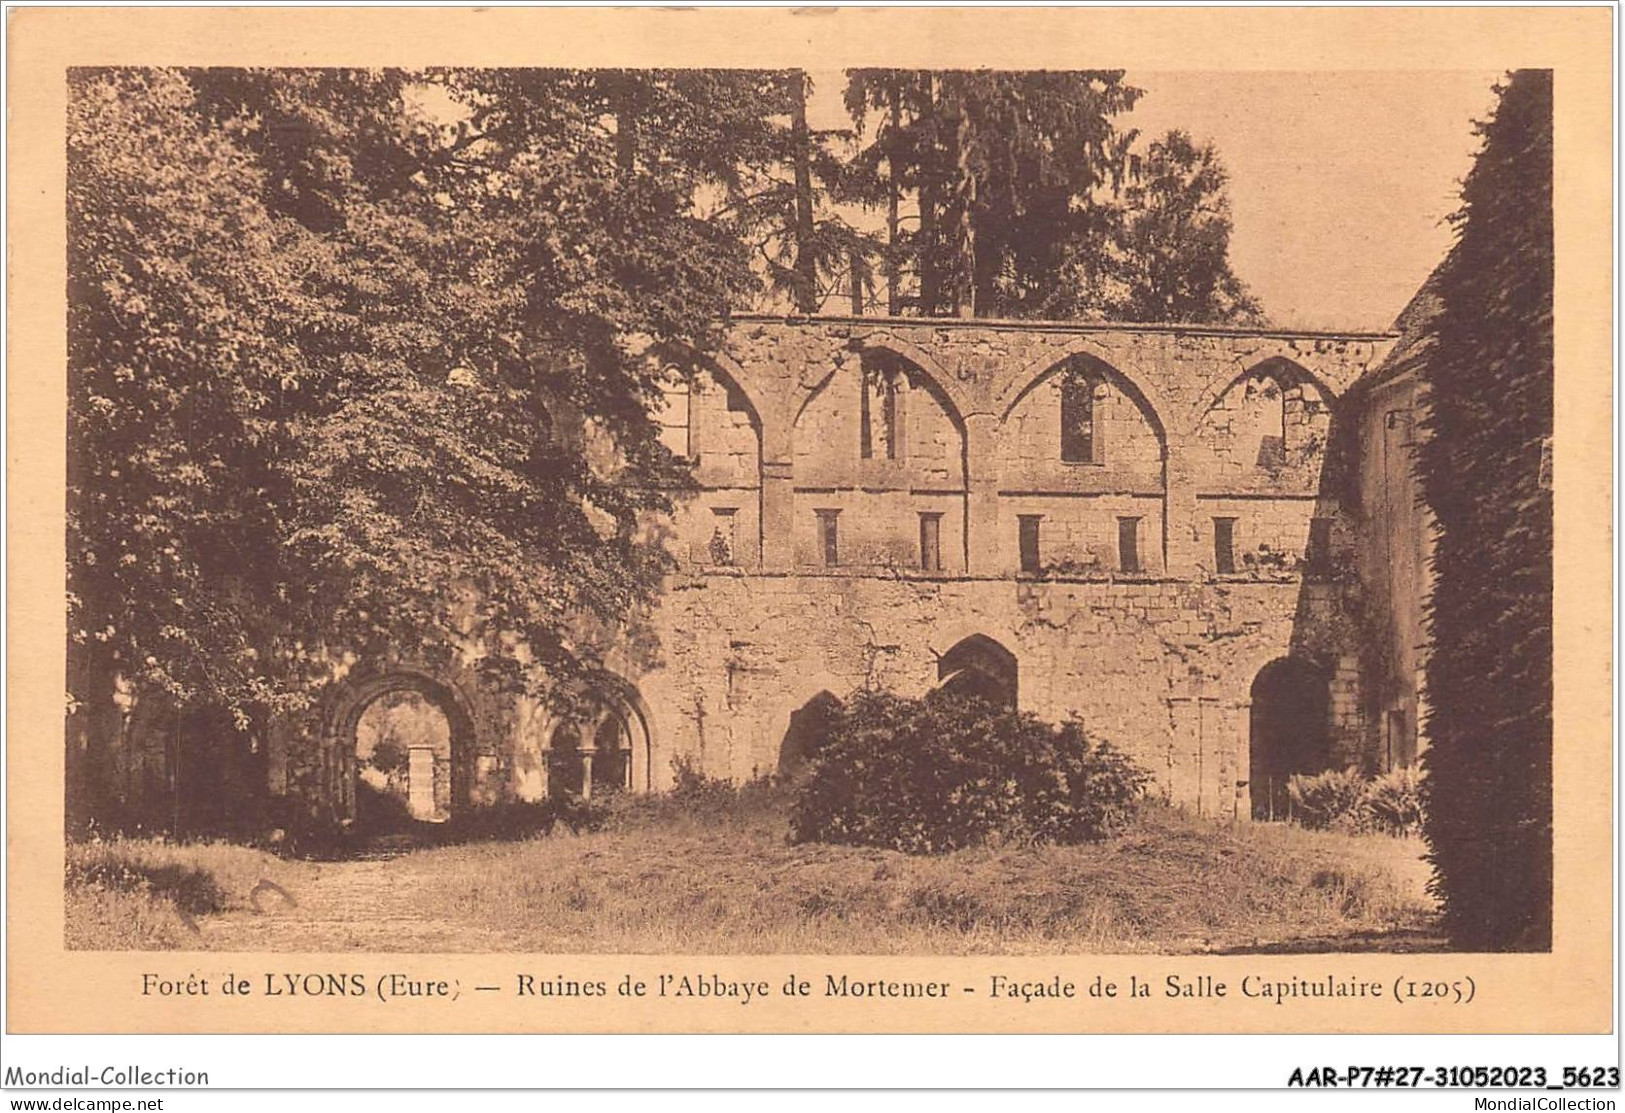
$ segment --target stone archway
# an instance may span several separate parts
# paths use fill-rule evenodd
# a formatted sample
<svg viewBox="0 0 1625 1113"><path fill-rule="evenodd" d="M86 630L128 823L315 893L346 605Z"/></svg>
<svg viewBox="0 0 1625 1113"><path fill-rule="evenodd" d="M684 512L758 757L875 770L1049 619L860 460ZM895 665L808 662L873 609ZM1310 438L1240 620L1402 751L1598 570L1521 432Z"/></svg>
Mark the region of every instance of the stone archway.
<svg viewBox="0 0 1625 1113"><path fill-rule="evenodd" d="M1288 813L1287 783L1293 775L1323 773L1329 766L1329 685L1323 672L1300 658L1288 656L1266 663L1252 683L1249 719L1249 789L1254 819L1284 819Z"/></svg>
<svg viewBox="0 0 1625 1113"><path fill-rule="evenodd" d="M359 828L374 832L448 820L473 806L477 739L473 717L462 695L452 686L427 673L409 669L387 671L347 685L330 730L335 803L338 816Z"/></svg>
<svg viewBox="0 0 1625 1113"><path fill-rule="evenodd" d="M798 708L790 713L787 725L779 742L777 765L777 772L780 777L793 778L802 772L822 747L836 718L840 715L843 707L842 700L827 688L815 694Z"/></svg>
<svg viewBox="0 0 1625 1113"><path fill-rule="evenodd" d="M653 749L646 710L634 686L607 673L588 680L569 699L547 727L541 758L546 771L545 792L549 797L575 796L584 799L616 792L647 792L651 790Z"/></svg>
<svg viewBox="0 0 1625 1113"><path fill-rule="evenodd" d="M1013 710L1018 706L1019 684L1019 668L1016 656L1001 643L986 635L975 634L961 640L940 656L938 663L938 691L951 695L976 698Z"/></svg>

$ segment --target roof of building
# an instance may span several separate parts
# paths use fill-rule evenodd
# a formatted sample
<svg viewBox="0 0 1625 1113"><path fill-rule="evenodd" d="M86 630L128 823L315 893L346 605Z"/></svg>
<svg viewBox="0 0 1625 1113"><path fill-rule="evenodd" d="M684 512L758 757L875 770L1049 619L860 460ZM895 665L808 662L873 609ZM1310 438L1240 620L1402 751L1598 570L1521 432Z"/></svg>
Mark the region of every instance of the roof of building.
<svg viewBox="0 0 1625 1113"><path fill-rule="evenodd" d="M1424 365L1436 342L1432 325L1442 311L1442 304L1437 293L1438 276L1446 263L1441 262L1428 277L1396 319L1393 327L1399 338L1394 347L1379 365L1355 383L1350 390L1368 390L1415 371Z"/></svg>

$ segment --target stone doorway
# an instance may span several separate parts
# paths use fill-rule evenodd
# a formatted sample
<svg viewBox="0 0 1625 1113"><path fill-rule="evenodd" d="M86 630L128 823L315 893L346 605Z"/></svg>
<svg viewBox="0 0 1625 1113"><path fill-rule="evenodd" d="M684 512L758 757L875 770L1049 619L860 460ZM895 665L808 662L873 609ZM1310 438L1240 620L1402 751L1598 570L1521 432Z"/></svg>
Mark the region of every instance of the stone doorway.
<svg viewBox="0 0 1625 1113"><path fill-rule="evenodd" d="M472 721L454 690L422 674L403 672L372 677L350 688L335 724L339 763L340 814L347 817L358 831L371 835L405 832L446 821L465 810L470 801L474 736Z"/></svg>
<svg viewBox="0 0 1625 1113"><path fill-rule="evenodd" d="M1327 679L1320 669L1299 658L1287 657L1274 660L1259 671L1252 686L1249 731L1249 780L1252 817L1257 820L1289 819L1291 807L1286 785L1293 775L1323 773L1329 766L1328 724L1329 702Z"/></svg>
<svg viewBox="0 0 1625 1113"><path fill-rule="evenodd" d="M355 741L357 822L369 830L399 829L419 822L444 822L451 814L452 746L450 721L445 713L421 691L408 688L383 693L366 706L357 720Z"/></svg>
<svg viewBox="0 0 1625 1113"><path fill-rule="evenodd" d="M777 769L780 777L793 778L801 772L822 747L843 707L841 700L828 690L823 690L814 695L801 707L790 714L788 726L780 742Z"/></svg>

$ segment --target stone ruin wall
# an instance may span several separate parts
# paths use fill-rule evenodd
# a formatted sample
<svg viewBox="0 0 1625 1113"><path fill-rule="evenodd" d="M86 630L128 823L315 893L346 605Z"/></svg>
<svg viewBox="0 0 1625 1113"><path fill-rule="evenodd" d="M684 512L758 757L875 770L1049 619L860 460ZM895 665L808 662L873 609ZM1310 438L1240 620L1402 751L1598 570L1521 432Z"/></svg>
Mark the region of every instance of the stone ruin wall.
<svg viewBox="0 0 1625 1113"><path fill-rule="evenodd" d="M1392 337L1164 327L858 319L736 321L724 353L661 415L666 442L693 462L699 489L660 530L679 563L639 642L609 653L606 692L634 735L631 786L641 791L669 785L675 758L736 781L776 770L791 714L823 690L838 696L867 685L920 695L938 684L938 659L964 637L992 638L1017 658L1019 706L1052 720L1072 715L1146 764L1168 798L1214 815L1246 815L1251 687L1263 667L1287 656L1311 664L1326 683L1329 761L1373 764L1379 744L1361 694L1361 601L1356 579L1338 572L1354 544L1352 523L1327 463L1338 396L1384 357ZM344 815L355 718L378 693L404 686L427 692L452 720L461 807L540 798L548 792L548 741L556 719L528 699L480 690L467 669L448 676L401 662L363 664L331 693L318 725L277 724L268 739L267 787L329 817ZM1100 461L1062 461L1060 444L1061 370L1077 359L1091 377ZM879 357L899 368L894 455L858 452L865 364ZM1018 518L1040 514L1041 571L1022 574ZM920 513L939 514L941 570L920 568ZM1214 518L1233 518L1234 574L1216 570ZM1137 518L1138 569L1119 567L1120 518ZM819 512L839 517L840 563L825 568ZM1304 567L1314 518L1322 519L1330 574ZM727 556L719 561L714 538L727 531Z"/></svg>

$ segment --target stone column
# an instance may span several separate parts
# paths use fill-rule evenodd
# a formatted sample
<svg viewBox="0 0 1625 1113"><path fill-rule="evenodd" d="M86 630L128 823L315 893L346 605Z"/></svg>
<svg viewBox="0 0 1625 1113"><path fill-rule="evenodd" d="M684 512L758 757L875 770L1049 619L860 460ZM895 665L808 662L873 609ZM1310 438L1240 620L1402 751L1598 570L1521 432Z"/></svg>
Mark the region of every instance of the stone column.
<svg viewBox="0 0 1625 1113"><path fill-rule="evenodd" d="M587 747L580 750L582 766L582 800L590 801L592 793L592 768L595 751L592 747Z"/></svg>
<svg viewBox="0 0 1625 1113"><path fill-rule="evenodd" d="M1248 698L1237 702L1234 706L1233 742L1236 772L1236 819L1246 821L1252 820L1251 749L1251 718L1252 700Z"/></svg>
<svg viewBox="0 0 1625 1113"><path fill-rule="evenodd" d="M1002 570L999 510L995 450L997 419L994 414L972 414L965 419L966 439L967 496L965 538L967 572L979 575L996 574Z"/></svg>

